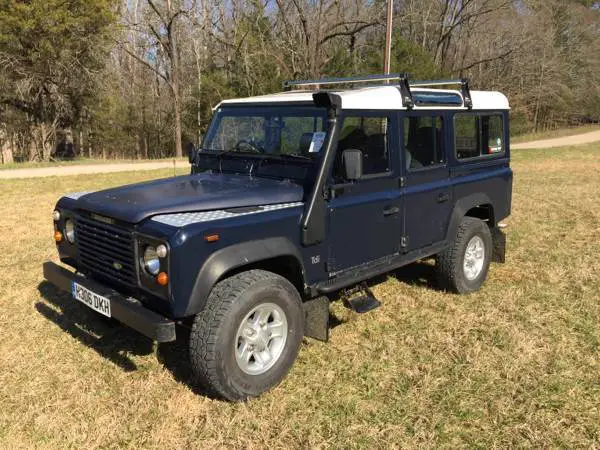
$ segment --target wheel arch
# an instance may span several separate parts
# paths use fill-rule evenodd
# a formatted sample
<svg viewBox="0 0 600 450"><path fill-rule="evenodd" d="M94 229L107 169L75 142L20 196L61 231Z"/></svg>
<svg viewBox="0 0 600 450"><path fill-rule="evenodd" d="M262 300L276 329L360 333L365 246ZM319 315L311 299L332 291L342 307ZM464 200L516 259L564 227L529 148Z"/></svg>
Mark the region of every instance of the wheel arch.
<svg viewBox="0 0 600 450"><path fill-rule="evenodd" d="M180 316L188 317L196 314L202 310L211 291L215 284L228 277L246 270L257 269L267 270L278 274L289 280L296 288L302 297L304 290L304 269L300 253L297 248L289 239L282 237L270 238L245 242L225 247L211 254L202 266L198 273L185 312Z"/></svg>
<svg viewBox="0 0 600 450"><path fill-rule="evenodd" d="M485 203L473 207L468 210L465 214L466 217L471 217L479 219L487 223L490 228L493 228L495 225L495 217L493 205L490 203Z"/></svg>
<svg viewBox="0 0 600 450"><path fill-rule="evenodd" d="M456 234L461 222L464 217L474 217L486 221L490 228L494 228L496 223L494 207L492 202L488 195L481 193L477 193L461 198L456 201L450 220L446 236L446 240L450 242Z"/></svg>

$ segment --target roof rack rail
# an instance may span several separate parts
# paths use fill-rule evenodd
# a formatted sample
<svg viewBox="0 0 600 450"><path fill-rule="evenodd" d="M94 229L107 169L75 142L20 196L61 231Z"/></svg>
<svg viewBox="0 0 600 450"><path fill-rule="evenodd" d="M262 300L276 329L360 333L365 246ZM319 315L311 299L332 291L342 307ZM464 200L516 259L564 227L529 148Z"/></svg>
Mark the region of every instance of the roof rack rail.
<svg viewBox="0 0 600 450"><path fill-rule="evenodd" d="M398 74L380 75L371 75L352 77L325 78L319 79L297 80L287 80L283 82L283 90L289 90L294 87L302 86L317 85L346 84L386 81L392 81L404 78L408 79L407 74L403 73Z"/></svg>
<svg viewBox="0 0 600 450"><path fill-rule="evenodd" d="M410 87L429 87L449 85L460 85L464 106L471 110L473 106L467 79L449 80L437 80L409 81L407 73L396 73L398 74L380 75L370 75L354 77L338 78L331 78L300 80L287 80L283 82L283 91L290 91L293 87L308 86L315 86L319 89L324 85L368 83L373 82L384 82L397 81L398 83L404 104L410 109L414 106L413 98Z"/></svg>
<svg viewBox="0 0 600 450"><path fill-rule="evenodd" d="M414 106L414 104L408 80L408 73L396 73L398 74L380 75L370 75L354 77L336 78L328 78L308 80L287 80L283 82L283 91L290 91L293 87L306 86L315 86L319 89L321 85L347 84L397 81L398 83L404 104L410 109Z"/></svg>

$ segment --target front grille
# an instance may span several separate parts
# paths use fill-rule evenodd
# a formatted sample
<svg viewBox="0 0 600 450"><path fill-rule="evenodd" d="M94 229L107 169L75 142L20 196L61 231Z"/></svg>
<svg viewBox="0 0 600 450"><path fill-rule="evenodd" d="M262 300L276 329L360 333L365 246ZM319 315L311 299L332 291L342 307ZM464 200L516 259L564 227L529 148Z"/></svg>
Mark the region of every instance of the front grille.
<svg viewBox="0 0 600 450"><path fill-rule="evenodd" d="M79 216L76 222L76 240L79 251L79 262L83 269L95 275L130 286L134 286L136 282L134 241L132 231L120 226L100 222Z"/></svg>

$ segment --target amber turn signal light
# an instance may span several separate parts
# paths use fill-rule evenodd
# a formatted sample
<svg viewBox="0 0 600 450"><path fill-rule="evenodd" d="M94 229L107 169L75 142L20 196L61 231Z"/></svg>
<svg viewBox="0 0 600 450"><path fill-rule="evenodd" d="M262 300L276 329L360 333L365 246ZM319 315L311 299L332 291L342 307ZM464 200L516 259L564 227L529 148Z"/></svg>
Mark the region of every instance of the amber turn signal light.
<svg viewBox="0 0 600 450"><path fill-rule="evenodd" d="M213 234L211 235L205 235L204 238L206 242L214 242L218 241L220 237L219 236L218 234Z"/></svg>
<svg viewBox="0 0 600 450"><path fill-rule="evenodd" d="M54 232L54 238L57 243L62 241L63 237L61 232L57 230L57 231Z"/></svg>
<svg viewBox="0 0 600 450"><path fill-rule="evenodd" d="M156 281L159 285L164 286L166 286L168 283L168 277L167 273L163 272L160 272L156 277Z"/></svg>

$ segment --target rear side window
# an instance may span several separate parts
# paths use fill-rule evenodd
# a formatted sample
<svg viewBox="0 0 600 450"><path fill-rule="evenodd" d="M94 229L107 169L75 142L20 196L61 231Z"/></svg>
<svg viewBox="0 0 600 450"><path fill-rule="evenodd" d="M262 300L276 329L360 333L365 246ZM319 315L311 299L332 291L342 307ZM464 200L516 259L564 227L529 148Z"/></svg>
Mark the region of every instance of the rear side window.
<svg viewBox="0 0 600 450"><path fill-rule="evenodd" d="M410 116L404 118L404 145L406 165L406 169L415 169L443 164L445 160L442 117L438 116Z"/></svg>
<svg viewBox="0 0 600 450"><path fill-rule="evenodd" d="M499 114L491 115L457 114L454 119L455 143L456 157L459 159L466 159L501 154L505 151L503 120L503 116Z"/></svg>

